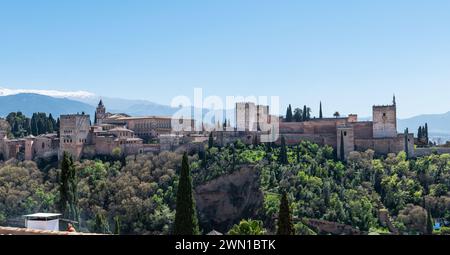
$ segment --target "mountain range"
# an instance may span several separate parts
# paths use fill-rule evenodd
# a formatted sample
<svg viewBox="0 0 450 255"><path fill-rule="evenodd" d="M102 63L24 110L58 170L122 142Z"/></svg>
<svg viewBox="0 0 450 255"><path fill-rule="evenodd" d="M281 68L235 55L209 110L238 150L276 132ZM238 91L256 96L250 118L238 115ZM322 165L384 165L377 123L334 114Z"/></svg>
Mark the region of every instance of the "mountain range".
<svg viewBox="0 0 450 255"><path fill-rule="evenodd" d="M93 116L100 97L94 95L87 92L57 93L54 91L46 91L46 93L28 93L31 92L40 92L38 91L21 91L13 93L0 88L0 116L4 117L11 112L20 111L29 116L36 112L52 113L55 117L62 114L79 113L84 112ZM124 113L134 116L157 115L171 115L180 109L144 100L135 100L116 98L103 97L101 98L106 106L108 111ZM410 132L417 132L418 127L428 123L430 136L435 136L450 137L450 112L440 114L426 114L420 115L410 118L398 120L398 130L401 132L408 127Z"/></svg>

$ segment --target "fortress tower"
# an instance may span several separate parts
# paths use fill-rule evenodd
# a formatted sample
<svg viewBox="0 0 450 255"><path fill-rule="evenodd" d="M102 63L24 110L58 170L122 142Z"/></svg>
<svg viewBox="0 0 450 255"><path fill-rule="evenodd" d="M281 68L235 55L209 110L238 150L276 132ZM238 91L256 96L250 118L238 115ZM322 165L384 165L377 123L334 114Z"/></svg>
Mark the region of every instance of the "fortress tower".
<svg viewBox="0 0 450 255"><path fill-rule="evenodd" d="M392 105L373 106L373 138L392 138L397 137L397 126L396 105L395 96L394 96Z"/></svg>
<svg viewBox="0 0 450 255"><path fill-rule="evenodd" d="M74 160L79 160L82 154L83 148L87 141L89 133L90 125L90 119L89 115L83 114L73 114L69 115L60 115L60 145L59 156L61 157L64 151L65 151L71 154Z"/></svg>
<svg viewBox="0 0 450 255"><path fill-rule="evenodd" d="M100 100L98 105L96 109L95 116L95 118L94 123L98 125L102 124L102 120L106 117L106 109L102 101L103 100Z"/></svg>
<svg viewBox="0 0 450 255"><path fill-rule="evenodd" d="M257 120L257 108L255 104L256 103L248 102L243 102L241 103L236 103L236 107L235 112L237 130L240 131L254 131L255 129L254 125L256 124Z"/></svg>

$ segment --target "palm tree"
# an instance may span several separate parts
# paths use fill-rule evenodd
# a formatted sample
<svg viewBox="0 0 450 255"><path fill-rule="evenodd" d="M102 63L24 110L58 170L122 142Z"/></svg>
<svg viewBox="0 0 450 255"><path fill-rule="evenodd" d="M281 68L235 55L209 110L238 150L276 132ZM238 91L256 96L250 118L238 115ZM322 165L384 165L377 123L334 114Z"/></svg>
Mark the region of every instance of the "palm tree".
<svg viewBox="0 0 450 255"><path fill-rule="evenodd" d="M339 118L340 117L340 113L337 111L332 115L336 118Z"/></svg>

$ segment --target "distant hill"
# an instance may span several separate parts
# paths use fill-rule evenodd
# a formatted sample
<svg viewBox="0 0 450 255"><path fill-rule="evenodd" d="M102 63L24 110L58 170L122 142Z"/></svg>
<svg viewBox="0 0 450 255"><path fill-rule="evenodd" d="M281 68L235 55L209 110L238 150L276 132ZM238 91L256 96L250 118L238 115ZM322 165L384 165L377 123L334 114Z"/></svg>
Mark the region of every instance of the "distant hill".
<svg viewBox="0 0 450 255"><path fill-rule="evenodd" d="M428 123L429 131L430 135L450 135L450 112L442 114L431 114L419 115L411 118L398 120L398 127L399 132L403 130L408 127L410 131L416 133L419 126L422 126Z"/></svg>
<svg viewBox="0 0 450 255"><path fill-rule="evenodd" d="M133 116L158 115L171 115L179 109L165 105L154 103L150 101L144 100L138 100L117 98L103 97L95 96L93 97L85 97L81 98L77 97L70 97L70 99L76 100L96 107L101 98L108 112L117 112L126 113Z"/></svg>
<svg viewBox="0 0 450 255"><path fill-rule="evenodd" d="M23 113L28 116L30 116L35 112L39 112L52 113L53 116L58 116L62 114L79 113L84 112L87 114L93 115L95 111L95 107L88 104L73 100L65 98L58 98L42 95L36 94L26 93L24 94L19 94L4 96L0 96L0 116L5 117L11 112L21 111Z"/></svg>

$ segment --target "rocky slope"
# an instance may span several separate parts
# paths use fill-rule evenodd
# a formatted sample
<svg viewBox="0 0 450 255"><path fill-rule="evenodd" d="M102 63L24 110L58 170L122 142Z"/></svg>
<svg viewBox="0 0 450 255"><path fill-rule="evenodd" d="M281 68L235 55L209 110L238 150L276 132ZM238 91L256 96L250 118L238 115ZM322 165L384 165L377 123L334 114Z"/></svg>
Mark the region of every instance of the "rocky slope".
<svg viewBox="0 0 450 255"><path fill-rule="evenodd" d="M242 219L249 218L254 218L259 214L263 207L263 202L264 196L260 189L260 182L259 173L251 166L241 167L241 170L225 176L222 176L196 188L195 195L200 225L207 232L213 229L223 232L228 231L231 227Z"/></svg>

